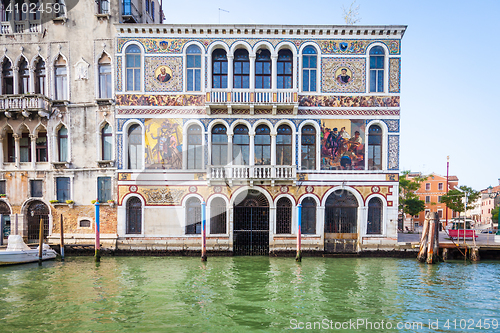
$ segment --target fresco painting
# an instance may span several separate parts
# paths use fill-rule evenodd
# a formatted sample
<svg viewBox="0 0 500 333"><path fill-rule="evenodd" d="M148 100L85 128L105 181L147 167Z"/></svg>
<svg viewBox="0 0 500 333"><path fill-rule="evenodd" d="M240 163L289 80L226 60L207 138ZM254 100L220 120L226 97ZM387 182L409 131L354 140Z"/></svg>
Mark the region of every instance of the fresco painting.
<svg viewBox="0 0 500 333"><path fill-rule="evenodd" d="M182 119L146 119L145 124L146 161L145 165L147 169L182 169L182 140L183 136L182 131Z"/></svg>
<svg viewBox="0 0 500 333"><path fill-rule="evenodd" d="M364 170L364 148L365 124L364 120L334 119L325 119L321 121L321 170Z"/></svg>

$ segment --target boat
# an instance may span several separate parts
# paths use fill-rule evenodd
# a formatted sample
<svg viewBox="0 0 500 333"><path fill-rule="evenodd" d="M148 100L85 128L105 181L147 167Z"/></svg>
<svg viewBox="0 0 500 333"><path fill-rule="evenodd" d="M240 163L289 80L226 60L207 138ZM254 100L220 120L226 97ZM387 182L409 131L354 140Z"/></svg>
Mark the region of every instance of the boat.
<svg viewBox="0 0 500 333"><path fill-rule="evenodd" d="M27 246L20 235L9 235L8 240L8 245L6 250L0 250L0 265L6 265L26 263L37 262L39 259L39 247L33 249ZM57 255L56 251L50 248L50 246L46 244L43 244L42 249L42 260L46 260L55 259Z"/></svg>

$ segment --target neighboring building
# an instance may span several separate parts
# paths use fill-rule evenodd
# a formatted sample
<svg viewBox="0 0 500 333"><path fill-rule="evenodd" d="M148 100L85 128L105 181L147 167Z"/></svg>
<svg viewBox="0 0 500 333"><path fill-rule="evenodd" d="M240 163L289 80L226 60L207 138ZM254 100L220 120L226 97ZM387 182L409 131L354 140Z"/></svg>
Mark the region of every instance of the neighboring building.
<svg viewBox="0 0 500 333"><path fill-rule="evenodd" d="M500 204L500 185L494 187L490 187L481 191L481 224L486 225L493 227L493 223L497 224L499 221L492 221L492 210Z"/></svg>
<svg viewBox="0 0 500 333"><path fill-rule="evenodd" d="M126 12L129 7L138 8L140 15L132 15L139 23L160 22L160 7L156 4L146 12L140 1L125 2L123 6L116 2L83 0L70 2L76 7L63 9L60 3L11 1L0 7L1 26L0 31L0 63L1 67L0 88L2 95L0 99L0 190L7 195L0 198L0 211L8 227L14 228L16 214L18 232L31 242L38 239L39 219L45 220L46 235L59 234L59 219L63 215L68 242L85 241L85 238L93 238L94 210L91 200L98 198L103 204L102 232L104 241L116 239L116 209L106 201L117 198L116 187L114 98L115 24L132 20ZM31 8L34 3L43 10L27 14L21 10L12 12L11 8Z"/></svg>
<svg viewBox="0 0 500 333"><path fill-rule="evenodd" d="M116 132L118 180L117 245L120 249L201 250L201 209L206 202L207 222L207 247L209 251L230 251L236 254L267 254L271 252L295 250L299 209L301 204L302 246L305 251L345 252L392 248L397 244L401 39L407 27L400 26L163 25L148 26L116 25Z"/></svg>
<svg viewBox="0 0 500 333"><path fill-rule="evenodd" d="M432 173L428 176L427 180L422 182L419 190L414 193L418 195L419 199L425 201L425 211L416 216L413 217L413 227L411 224L411 217L407 216L405 220L405 226L410 230L414 230L419 227L422 226L427 212L437 212L441 222L446 227L446 219L450 220L454 217L459 215L451 210L447 208L445 204L441 202L441 197L448 192L446 185L447 181L446 177ZM451 190L458 186L458 178L455 176L448 176L448 188ZM421 173L416 172L408 174L407 178L422 177Z"/></svg>

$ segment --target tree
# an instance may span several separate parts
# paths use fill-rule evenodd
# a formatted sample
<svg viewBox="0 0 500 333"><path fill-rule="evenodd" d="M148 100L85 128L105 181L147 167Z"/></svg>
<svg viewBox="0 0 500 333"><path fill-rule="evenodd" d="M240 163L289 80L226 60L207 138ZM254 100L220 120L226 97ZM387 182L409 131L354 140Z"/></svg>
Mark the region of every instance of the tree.
<svg viewBox="0 0 500 333"><path fill-rule="evenodd" d="M408 214L412 216L418 215L421 212L425 210L425 203L424 201L417 198L410 198L412 199L407 199L405 202L404 209L404 213Z"/></svg>
<svg viewBox="0 0 500 333"><path fill-rule="evenodd" d="M459 187L460 190L456 189L450 190L447 194L442 196L441 201L446 204L447 208L451 209L452 211L460 213L465 211L465 200L462 199L467 195L467 209L472 209L476 206L473 204L479 197L481 192L476 191L469 187L463 185Z"/></svg>
<svg viewBox="0 0 500 333"><path fill-rule="evenodd" d="M498 206L491 211L492 217L492 223L498 223L498 216L500 208L500 206Z"/></svg>
<svg viewBox="0 0 500 333"><path fill-rule="evenodd" d="M408 170L403 172L399 178L399 210L403 213L410 214L411 218L412 225L413 227L413 216L417 215L421 212L425 210L425 202L419 199L418 195L414 193L420 188L421 183L425 181L429 177L420 175L413 177L409 178L408 175L412 172Z"/></svg>

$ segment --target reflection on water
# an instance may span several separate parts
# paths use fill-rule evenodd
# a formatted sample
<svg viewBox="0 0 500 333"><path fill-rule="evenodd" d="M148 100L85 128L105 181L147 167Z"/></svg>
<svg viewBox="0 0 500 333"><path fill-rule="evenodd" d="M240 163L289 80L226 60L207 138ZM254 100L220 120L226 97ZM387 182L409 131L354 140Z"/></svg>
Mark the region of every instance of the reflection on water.
<svg viewBox="0 0 500 333"><path fill-rule="evenodd" d="M500 318L500 264L495 262L468 264L461 262L444 263L432 266L409 260L382 258L306 258L299 264L292 258L245 257L211 257L207 263L200 262L199 258L181 257L103 257L100 264L95 264L92 257L70 257L64 262L44 262L43 267L33 264L0 268L0 322L1 332L200 332L278 332L292 328L291 322L343 322L361 319L373 322L423 322L423 331L429 331L428 322L440 319L440 332L462 332L460 328L444 328L445 320ZM372 329L378 332L413 332L413 329ZM345 329L352 332L364 330Z"/></svg>

